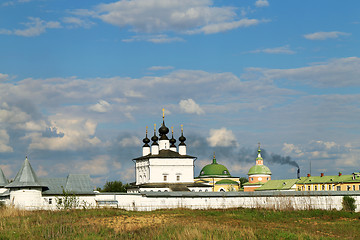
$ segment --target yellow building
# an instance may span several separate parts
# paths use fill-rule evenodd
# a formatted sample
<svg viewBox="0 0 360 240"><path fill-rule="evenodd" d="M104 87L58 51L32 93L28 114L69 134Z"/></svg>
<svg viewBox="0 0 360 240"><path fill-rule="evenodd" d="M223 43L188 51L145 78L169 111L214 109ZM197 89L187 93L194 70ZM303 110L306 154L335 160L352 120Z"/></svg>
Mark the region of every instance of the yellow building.
<svg viewBox="0 0 360 240"><path fill-rule="evenodd" d="M338 175L325 176L322 172L320 176L312 176L308 175L307 177L301 177L296 184L297 188L297 191L360 191L360 173L356 172L351 175L343 175L340 171Z"/></svg>
<svg viewBox="0 0 360 240"><path fill-rule="evenodd" d="M217 192L238 191L240 186L240 182L238 177L232 177L230 173L226 167L224 165L218 164L214 155L212 163L205 166L204 166L200 172L199 176L195 179L195 183L203 183L212 186L212 192Z"/></svg>

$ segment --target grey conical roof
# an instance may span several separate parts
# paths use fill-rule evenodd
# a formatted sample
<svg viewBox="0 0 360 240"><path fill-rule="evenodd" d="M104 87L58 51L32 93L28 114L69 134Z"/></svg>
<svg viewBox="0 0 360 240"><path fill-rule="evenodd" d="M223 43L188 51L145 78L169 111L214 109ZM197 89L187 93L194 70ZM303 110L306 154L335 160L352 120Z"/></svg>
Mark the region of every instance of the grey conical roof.
<svg viewBox="0 0 360 240"><path fill-rule="evenodd" d="M5 176L1 168L0 169L0 187L3 187L8 184L8 181Z"/></svg>
<svg viewBox="0 0 360 240"><path fill-rule="evenodd" d="M38 180L36 175L27 158L27 156L20 170L17 174L14 180L14 181L7 185L6 186L7 188L24 187L42 187L39 181Z"/></svg>

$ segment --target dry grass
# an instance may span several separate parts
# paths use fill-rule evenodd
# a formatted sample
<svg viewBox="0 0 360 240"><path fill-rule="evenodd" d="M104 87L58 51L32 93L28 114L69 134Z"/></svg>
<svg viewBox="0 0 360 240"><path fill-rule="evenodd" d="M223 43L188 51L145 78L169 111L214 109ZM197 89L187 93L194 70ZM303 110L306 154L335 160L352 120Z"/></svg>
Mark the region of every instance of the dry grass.
<svg viewBox="0 0 360 240"><path fill-rule="evenodd" d="M15 209L0 209L0 239L136 239L355 239L360 233L360 214L337 211L322 211L318 210L296 211L280 211L260 209L198 210L179 209L148 212L131 212L115 209L106 209L59 211L19 211Z"/></svg>

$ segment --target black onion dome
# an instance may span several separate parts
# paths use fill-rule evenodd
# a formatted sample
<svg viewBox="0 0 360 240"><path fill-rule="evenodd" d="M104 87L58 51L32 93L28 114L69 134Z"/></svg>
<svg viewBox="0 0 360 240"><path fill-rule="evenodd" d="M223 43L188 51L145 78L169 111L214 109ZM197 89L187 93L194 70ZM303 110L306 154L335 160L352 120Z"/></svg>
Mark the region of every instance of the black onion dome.
<svg viewBox="0 0 360 240"><path fill-rule="evenodd" d="M145 147L149 147L148 143L150 143L150 141L148 137L147 138L147 133L146 136L143 140L144 145L142 146Z"/></svg>
<svg viewBox="0 0 360 240"><path fill-rule="evenodd" d="M160 135L164 135L165 133L165 135L169 133L169 128L166 127L164 121L163 121L162 125L159 129L159 133Z"/></svg>
<svg viewBox="0 0 360 240"><path fill-rule="evenodd" d="M168 140L168 137L165 135L169 133L169 128L166 127L164 121L163 121L162 125L159 129L160 140Z"/></svg>
<svg viewBox="0 0 360 240"><path fill-rule="evenodd" d="M168 141L172 144L171 145L170 147L176 147L175 145L176 141L176 138L175 140L172 134L172 138Z"/></svg>
<svg viewBox="0 0 360 240"><path fill-rule="evenodd" d="M150 139L153 141L152 145L158 145L157 140L158 142L158 136L157 138L156 133L154 130L154 136Z"/></svg>
<svg viewBox="0 0 360 240"><path fill-rule="evenodd" d="M184 143L186 140L187 139L183 136L183 132L182 134L179 138L180 144L178 145L187 145Z"/></svg>

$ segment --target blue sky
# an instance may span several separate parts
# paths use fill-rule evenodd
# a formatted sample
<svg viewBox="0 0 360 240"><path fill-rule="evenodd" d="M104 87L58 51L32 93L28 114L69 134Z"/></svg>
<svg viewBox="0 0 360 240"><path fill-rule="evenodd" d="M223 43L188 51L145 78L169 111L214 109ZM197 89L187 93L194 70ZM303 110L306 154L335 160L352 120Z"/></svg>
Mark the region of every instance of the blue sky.
<svg viewBox="0 0 360 240"><path fill-rule="evenodd" d="M299 164L303 175L309 172L310 161L313 175L335 174L339 171L348 174L359 170L360 156L360 54L359 49L360 3L356 1L282 1L260 0L247 1L189 0L72 1L64 0L4 0L0 4L0 166L8 178L13 178L27 154L39 176L57 177L72 173L89 173L99 187L107 180L134 181L133 158L140 156L145 127L161 123L162 108L165 108L167 127L173 126L177 139L183 123L189 154L197 157L195 175L210 161L215 150L219 163L225 164L234 176L244 176L255 162L257 143L261 142L265 157L264 162L272 170L274 179L296 177L296 167L278 162L289 158Z"/></svg>

